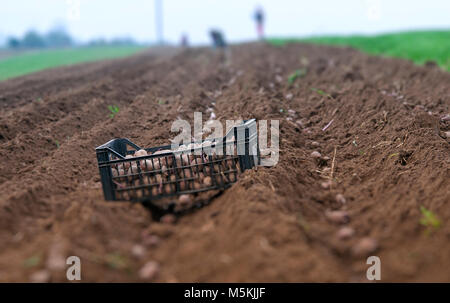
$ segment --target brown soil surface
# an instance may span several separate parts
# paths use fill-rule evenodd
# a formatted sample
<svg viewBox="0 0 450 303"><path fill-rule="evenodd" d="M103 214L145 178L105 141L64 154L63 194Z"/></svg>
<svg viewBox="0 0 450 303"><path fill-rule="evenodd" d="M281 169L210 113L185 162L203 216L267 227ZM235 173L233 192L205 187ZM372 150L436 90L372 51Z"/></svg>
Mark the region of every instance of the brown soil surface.
<svg viewBox="0 0 450 303"><path fill-rule="evenodd" d="M381 257L382 281L450 281L450 139L444 137L450 129L450 122L440 118L450 112L450 74L433 67L419 67L403 60L372 57L350 49L303 45L276 47L260 44L232 46L231 63L223 64L221 55L209 49L170 50L162 54L146 53L125 59L55 69L0 83L0 281L29 281L36 278L35 273L46 269L49 281L65 281L65 265L58 261L72 255L81 257L83 281L143 281L138 272L149 261L159 262L159 272L149 281L345 281L366 281L366 255ZM206 110L214 102L217 119L280 119L280 161L275 167L246 171L239 181L205 207L181 217L174 223L161 223L141 204L104 202L94 148L115 137L127 137L139 145L148 147L166 144L176 135L169 132L172 123L178 116L192 122L194 110L204 112L204 122L208 117ZM422 219L421 206L433 212L441 222L440 227L425 227L418 222ZM289 85L287 78L298 68L307 68L307 74ZM337 233L343 226L352 227L354 234L344 229L349 239L340 239ZM109 118L108 105L117 105L121 110L113 119ZM318 161L310 155L316 150L330 160ZM324 188L322 183L330 179L332 165L333 181L331 188ZM348 216L340 217L343 213L329 213L336 210L346 211ZM333 120L327 130L321 129Z"/></svg>

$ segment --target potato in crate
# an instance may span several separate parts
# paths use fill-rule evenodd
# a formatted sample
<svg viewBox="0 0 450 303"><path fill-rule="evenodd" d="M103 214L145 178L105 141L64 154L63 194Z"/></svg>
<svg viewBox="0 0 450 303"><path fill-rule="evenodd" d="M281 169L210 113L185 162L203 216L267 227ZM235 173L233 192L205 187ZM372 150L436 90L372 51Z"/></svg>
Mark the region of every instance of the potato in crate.
<svg viewBox="0 0 450 303"><path fill-rule="evenodd" d="M125 201L144 202L166 211L183 211L204 204L237 181L240 173L259 164L259 153L256 121L252 119L233 127L223 138L209 139L180 146L173 150L171 145L143 149L125 138L114 139L96 148L98 164L105 199L112 201Z"/></svg>

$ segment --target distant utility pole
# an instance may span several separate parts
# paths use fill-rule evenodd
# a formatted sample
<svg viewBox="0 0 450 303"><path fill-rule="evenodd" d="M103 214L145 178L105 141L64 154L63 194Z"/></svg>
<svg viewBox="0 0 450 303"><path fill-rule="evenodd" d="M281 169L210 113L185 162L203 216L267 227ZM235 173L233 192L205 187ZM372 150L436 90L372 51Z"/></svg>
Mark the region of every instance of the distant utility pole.
<svg viewBox="0 0 450 303"><path fill-rule="evenodd" d="M155 0L155 12L156 28L156 32L158 44L162 45L164 43L163 32L163 9L162 0Z"/></svg>

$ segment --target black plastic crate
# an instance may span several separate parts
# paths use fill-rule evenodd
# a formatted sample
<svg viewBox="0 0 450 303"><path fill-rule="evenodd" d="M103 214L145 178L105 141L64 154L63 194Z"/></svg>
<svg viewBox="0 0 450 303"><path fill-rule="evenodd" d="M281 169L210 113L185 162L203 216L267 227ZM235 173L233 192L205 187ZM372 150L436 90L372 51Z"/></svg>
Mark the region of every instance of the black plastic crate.
<svg viewBox="0 0 450 303"><path fill-rule="evenodd" d="M181 147L173 152L170 145L143 149L149 154L137 157L129 157L142 148L127 139L122 138L114 139L96 148L98 164L105 199L111 201L125 201L148 202L157 207L166 210L176 207L178 196L183 195L204 195L203 200L208 199L208 193L217 194L237 181L239 174L244 171L258 165L260 160L256 122L252 119L232 128L224 137L196 142ZM188 203L187 207L195 206Z"/></svg>

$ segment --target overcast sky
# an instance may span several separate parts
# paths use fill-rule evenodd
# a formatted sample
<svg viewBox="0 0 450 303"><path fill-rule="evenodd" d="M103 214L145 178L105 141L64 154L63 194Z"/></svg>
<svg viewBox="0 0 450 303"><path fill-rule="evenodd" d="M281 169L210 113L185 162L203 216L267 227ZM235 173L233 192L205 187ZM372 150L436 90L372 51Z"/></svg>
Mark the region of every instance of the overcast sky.
<svg viewBox="0 0 450 303"><path fill-rule="evenodd" d="M254 8L259 4L264 8L267 16L266 30L267 36L304 36L334 34L371 34L392 31L413 29L450 28L450 0L263 0L163 0L164 36L169 42L178 42L182 33L187 33L191 43L196 44L208 42L208 29L212 27L223 29L227 39L234 42L255 39L256 33L252 17ZM111 38L119 36L130 36L141 42L150 42L156 40L154 0L130 0L124 1L94 0L2 0L0 11L0 37L4 38L10 35L21 36L26 30L34 28L41 32L46 32L56 24L64 24L72 35L82 42L99 37Z"/></svg>

